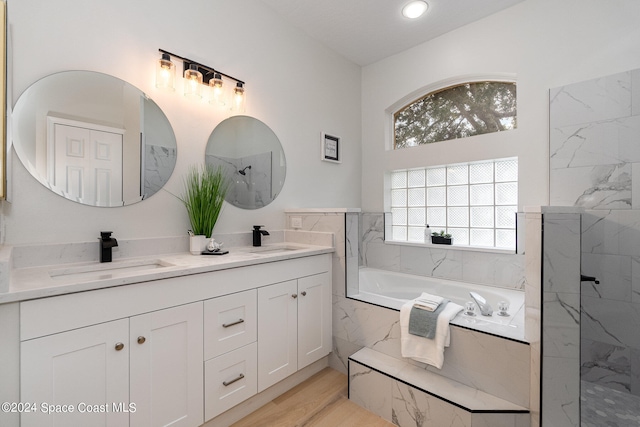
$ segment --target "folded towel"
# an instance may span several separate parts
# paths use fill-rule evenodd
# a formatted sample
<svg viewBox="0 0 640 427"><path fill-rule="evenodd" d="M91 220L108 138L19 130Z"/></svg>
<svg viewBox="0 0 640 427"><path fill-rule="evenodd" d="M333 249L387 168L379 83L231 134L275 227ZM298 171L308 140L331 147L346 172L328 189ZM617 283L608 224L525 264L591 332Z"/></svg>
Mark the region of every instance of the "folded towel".
<svg viewBox="0 0 640 427"><path fill-rule="evenodd" d="M463 310L463 307L452 302L448 303L439 314L434 338L430 339L410 334L408 330L411 310L415 301L411 300L404 304L400 311L401 345L402 356L414 359L414 360L432 365L440 369L444 361L444 348L450 346L450 329L449 324L450 320Z"/></svg>
<svg viewBox="0 0 640 427"><path fill-rule="evenodd" d="M444 301L443 297L429 294L427 293L422 293L420 297L416 298L414 306L426 310L433 311L438 308L438 306Z"/></svg>
<svg viewBox="0 0 640 427"><path fill-rule="evenodd" d="M419 303L415 302L411 308L408 331L410 334L432 339L434 338L439 315L449 302L449 300L444 300L432 311L419 308ZM413 301L418 301L417 299Z"/></svg>

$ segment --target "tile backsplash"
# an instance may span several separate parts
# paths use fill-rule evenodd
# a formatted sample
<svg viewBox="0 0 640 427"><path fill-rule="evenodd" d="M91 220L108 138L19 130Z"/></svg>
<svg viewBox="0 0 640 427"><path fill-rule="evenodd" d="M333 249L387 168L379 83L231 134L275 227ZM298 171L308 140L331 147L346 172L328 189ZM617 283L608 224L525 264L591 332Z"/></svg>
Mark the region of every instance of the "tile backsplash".
<svg viewBox="0 0 640 427"><path fill-rule="evenodd" d="M452 247L448 248L434 247L429 245L421 246L414 246L390 243L384 241L384 226L390 222L384 220L384 213L361 213L361 233L360 264L365 266L417 275L451 279L517 289L524 289L524 255L474 251L458 250Z"/></svg>

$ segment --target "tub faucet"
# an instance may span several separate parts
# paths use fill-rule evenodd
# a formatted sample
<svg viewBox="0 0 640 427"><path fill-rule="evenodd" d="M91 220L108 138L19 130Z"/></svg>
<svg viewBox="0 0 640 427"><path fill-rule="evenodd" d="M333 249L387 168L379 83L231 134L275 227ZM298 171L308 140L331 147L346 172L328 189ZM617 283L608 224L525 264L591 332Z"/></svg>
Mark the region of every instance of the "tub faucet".
<svg viewBox="0 0 640 427"><path fill-rule="evenodd" d="M254 225L253 228L253 247L257 247L261 246L261 239L262 235L269 235L269 232L265 230L262 230L260 225Z"/></svg>
<svg viewBox="0 0 640 427"><path fill-rule="evenodd" d="M469 293L472 298L476 303L480 309L482 315L487 316L492 316L493 310L489 303L481 296L478 294L474 292L469 292Z"/></svg>
<svg viewBox="0 0 640 427"><path fill-rule="evenodd" d="M112 248L118 246L117 240L111 236L112 232L110 231L101 231L100 244L100 262L112 262Z"/></svg>

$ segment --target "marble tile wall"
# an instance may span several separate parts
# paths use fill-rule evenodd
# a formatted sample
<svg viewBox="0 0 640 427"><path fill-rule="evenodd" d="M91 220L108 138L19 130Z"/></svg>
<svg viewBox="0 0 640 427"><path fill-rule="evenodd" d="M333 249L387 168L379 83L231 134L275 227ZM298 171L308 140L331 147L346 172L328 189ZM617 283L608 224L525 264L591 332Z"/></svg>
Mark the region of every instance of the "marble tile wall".
<svg viewBox="0 0 640 427"><path fill-rule="evenodd" d="M542 313L542 214L538 212L526 212L525 217L525 246L526 250L525 261L525 338L530 344L530 377L529 392L530 400L529 407L531 414L531 427L538 427L540 423L541 369L541 356L542 346L541 335Z"/></svg>
<svg viewBox="0 0 640 427"><path fill-rule="evenodd" d="M580 418L580 376L579 372L580 360L580 267L581 213L561 213L553 212L554 207L543 208L542 222L543 226L542 247L542 346L543 352L541 360L542 366L541 418L543 426L565 427L578 426Z"/></svg>
<svg viewBox="0 0 640 427"><path fill-rule="evenodd" d="M582 221L582 273L599 278L600 284L582 283L581 310L582 333L580 370L583 379L640 396L640 337L630 325L640 325L640 143L640 70L625 72L554 89L550 93L550 198L553 205L582 206L585 210Z"/></svg>
<svg viewBox="0 0 640 427"><path fill-rule="evenodd" d="M530 343L529 374L529 399L528 406L531 412L530 422L532 427L541 425L559 427L579 425L579 389L580 383L579 368L580 318L579 312L580 280L580 262L581 208L542 207L538 208L527 208L524 218L525 224L525 246L526 250L524 271L526 316L525 325L526 340Z"/></svg>
<svg viewBox="0 0 640 427"><path fill-rule="evenodd" d="M384 227L391 221L384 221L384 213L361 213L361 234L360 265L411 274L445 278L453 280L460 280L515 289L524 289L524 255L495 253L459 250L448 248L388 244L384 242Z"/></svg>
<svg viewBox="0 0 640 427"><path fill-rule="evenodd" d="M346 224L346 275L346 291L348 295L358 292L358 269L360 262L360 240L359 235L360 213L356 212L349 212L345 214Z"/></svg>

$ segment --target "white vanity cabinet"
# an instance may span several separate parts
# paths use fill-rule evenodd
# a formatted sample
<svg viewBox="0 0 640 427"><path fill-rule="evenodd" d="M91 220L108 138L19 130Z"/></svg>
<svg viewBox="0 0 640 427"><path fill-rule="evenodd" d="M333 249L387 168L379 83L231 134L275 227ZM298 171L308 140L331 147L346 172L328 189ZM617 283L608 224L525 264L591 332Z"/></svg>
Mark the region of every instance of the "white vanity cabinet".
<svg viewBox="0 0 640 427"><path fill-rule="evenodd" d="M20 352L20 400L37 404L37 411L21 414L21 426L160 426L165 425L189 427L199 426L299 370L329 354L331 349L331 254L322 254L205 272L22 301L19 309ZM65 412L72 405L74 412Z"/></svg>
<svg viewBox="0 0 640 427"><path fill-rule="evenodd" d="M260 392L331 352L331 275L327 272L263 287L258 289L258 391Z"/></svg>
<svg viewBox="0 0 640 427"><path fill-rule="evenodd" d="M149 426L153 425L198 426L203 422L202 389L203 385L202 332L202 301L190 304L166 309L24 341L21 345L21 401L50 405L73 405L73 412L65 412L70 406L58 408L54 406L48 414L39 406L36 412L22 414L21 426L95 425L100 426Z"/></svg>

